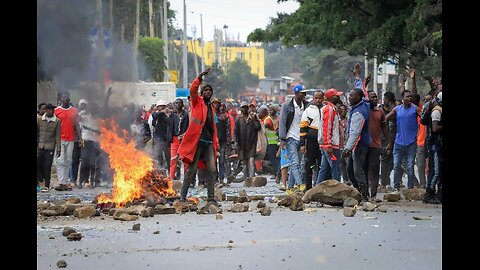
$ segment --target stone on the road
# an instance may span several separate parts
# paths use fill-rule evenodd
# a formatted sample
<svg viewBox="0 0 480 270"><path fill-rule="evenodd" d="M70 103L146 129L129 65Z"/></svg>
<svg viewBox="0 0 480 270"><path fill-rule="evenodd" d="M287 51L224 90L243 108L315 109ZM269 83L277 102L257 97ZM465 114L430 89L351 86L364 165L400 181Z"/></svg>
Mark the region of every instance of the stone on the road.
<svg viewBox="0 0 480 270"><path fill-rule="evenodd" d="M142 211L146 209L147 207L146 205L140 204L136 204L131 206L127 208L124 209L131 215L140 215Z"/></svg>
<svg viewBox="0 0 480 270"><path fill-rule="evenodd" d="M68 240L71 241L80 241L82 237L83 237L81 233L70 233L67 237Z"/></svg>
<svg viewBox="0 0 480 270"><path fill-rule="evenodd" d="M267 179L266 177L258 176L256 177L248 177L245 179L244 186L249 187L261 187L266 185L267 183Z"/></svg>
<svg viewBox="0 0 480 270"><path fill-rule="evenodd" d="M210 214L221 214L223 212L222 209L217 206L212 204L213 205L209 205L208 209Z"/></svg>
<svg viewBox="0 0 480 270"><path fill-rule="evenodd" d="M352 207L344 207L343 209L343 213L345 217L353 217L356 213L356 208Z"/></svg>
<svg viewBox="0 0 480 270"><path fill-rule="evenodd" d="M416 220L430 220L433 218L430 216L413 216L413 219Z"/></svg>
<svg viewBox="0 0 480 270"><path fill-rule="evenodd" d="M239 191L239 196L241 197L245 197L249 203L251 201L251 197L248 195L244 189L243 189Z"/></svg>
<svg viewBox="0 0 480 270"><path fill-rule="evenodd" d="M65 260L61 260L57 261L57 264L56 264L58 268L66 268L68 264L67 264Z"/></svg>
<svg viewBox="0 0 480 270"><path fill-rule="evenodd" d="M113 215L114 219L118 219L122 214L129 214L129 212L125 209L114 209L114 211Z"/></svg>
<svg viewBox="0 0 480 270"><path fill-rule="evenodd" d="M96 213L96 211L94 207L90 205L86 206L84 206L77 208L73 211L73 215L78 218L82 218L91 217L95 215Z"/></svg>
<svg viewBox="0 0 480 270"><path fill-rule="evenodd" d="M160 205L160 204L155 206L154 211L157 214L175 214L176 211L175 208L171 207L168 205Z"/></svg>
<svg viewBox="0 0 480 270"><path fill-rule="evenodd" d="M142 210L141 209L140 216L143 217L153 217L155 213L155 212L153 207L147 207L146 209Z"/></svg>
<svg viewBox="0 0 480 270"><path fill-rule="evenodd" d="M84 207L85 206L89 206L86 204L80 204L76 203L78 204L66 204L65 206L65 210L63 214L64 215L73 215L74 211L78 208Z"/></svg>
<svg viewBox="0 0 480 270"><path fill-rule="evenodd" d="M257 205L257 208L262 208L266 207L266 203L263 201L259 201Z"/></svg>
<svg viewBox="0 0 480 270"><path fill-rule="evenodd" d="M333 179L329 180L326 180L307 191L303 197L303 201L306 203L315 202L319 202L330 205L335 206L342 206L346 198L350 197L355 199L360 202L361 198L361 195L357 189L353 187L337 181Z"/></svg>
<svg viewBox="0 0 480 270"><path fill-rule="evenodd" d="M271 208L268 206L266 206L260 209L262 210L258 211L260 212L262 216L270 216L272 212Z"/></svg>
<svg viewBox="0 0 480 270"><path fill-rule="evenodd" d="M141 224L140 223L136 223L132 225L132 230L135 231L139 231L141 226Z"/></svg>
<svg viewBox="0 0 480 270"><path fill-rule="evenodd" d="M47 210L49 209L40 211L40 213L38 214L49 217L50 216L58 216L60 215L56 212L58 211L53 210Z"/></svg>
<svg viewBox="0 0 480 270"><path fill-rule="evenodd" d="M293 195L292 198L293 198L292 202L289 207L292 211L303 211L304 209L304 203L302 197L298 195Z"/></svg>
<svg viewBox="0 0 480 270"><path fill-rule="evenodd" d="M73 197L66 199L66 203L69 204L79 204L81 203L81 199L77 197Z"/></svg>
<svg viewBox="0 0 480 270"><path fill-rule="evenodd" d="M72 233L76 233L76 230L74 228L70 227L65 227L63 231L62 230L62 235L66 237Z"/></svg>
<svg viewBox="0 0 480 270"><path fill-rule="evenodd" d="M236 203L232 205L230 211L233 212L247 212L249 209L249 204L247 203Z"/></svg>
<svg viewBox="0 0 480 270"><path fill-rule="evenodd" d="M184 202L177 200L173 203L173 206L176 210L177 213L181 213L190 211L190 206L188 202Z"/></svg>
<svg viewBox="0 0 480 270"><path fill-rule="evenodd" d="M404 196L406 200L410 201L414 200L415 201L422 201L425 195L425 190L423 189L418 188L415 188L411 189L407 189L402 191L402 193Z"/></svg>
<svg viewBox="0 0 480 270"><path fill-rule="evenodd" d="M376 205L370 202L364 202L362 208L363 212L364 211L370 212L375 210L376 206Z"/></svg>
<svg viewBox="0 0 480 270"><path fill-rule="evenodd" d="M391 193L385 194L384 196L384 200L388 202L398 202L401 198L401 194L398 192L393 192Z"/></svg>
<svg viewBox="0 0 480 270"><path fill-rule="evenodd" d="M114 216L115 221L116 220L127 221L134 221L138 219L138 215L132 215L124 213L119 216L117 217Z"/></svg>
<svg viewBox="0 0 480 270"><path fill-rule="evenodd" d="M377 211L383 212L386 213L387 211L387 207L385 205L381 205L377 207L376 210Z"/></svg>
<svg viewBox="0 0 480 270"><path fill-rule="evenodd" d="M233 198L233 203L242 203L249 202L249 198L245 196L238 196Z"/></svg>
<svg viewBox="0 0 480 270"><path fill-rule="evenodd" d="M343 205L343 207L353 207L359 204L359 201L354 198L348 197L344 200Z"/></svg>
<svg viewBox="0 0 480 270"><path fill-rule="evenodd" d="M216 219L218 220L223 219L223 215L221 214L216 214Z"/></svg>

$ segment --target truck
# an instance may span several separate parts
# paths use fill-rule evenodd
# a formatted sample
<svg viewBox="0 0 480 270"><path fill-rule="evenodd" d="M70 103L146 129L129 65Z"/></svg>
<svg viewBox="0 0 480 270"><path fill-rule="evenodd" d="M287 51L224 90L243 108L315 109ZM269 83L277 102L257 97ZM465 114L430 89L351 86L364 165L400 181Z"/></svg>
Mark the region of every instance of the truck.
<svg viewBox="0 0 480 270"><path fill-rule="evenodd" d="M172 82L146 82L142 81L134 82L110 82L106 89L111 89L111 93L109 101L109 106L121 106L124 104L133 103L140 106L144 106L148 108L152 105L157 103L157 101L161 99L168 103L174 101L176 97L176 85Z"/></svg>

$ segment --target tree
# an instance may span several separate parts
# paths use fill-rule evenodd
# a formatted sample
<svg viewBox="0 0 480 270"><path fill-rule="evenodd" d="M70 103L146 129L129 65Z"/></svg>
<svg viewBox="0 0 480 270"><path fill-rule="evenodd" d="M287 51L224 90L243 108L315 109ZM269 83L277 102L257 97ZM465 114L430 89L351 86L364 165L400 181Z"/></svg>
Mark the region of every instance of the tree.
<svg viewBox="0 0 480 270"><path fill-rule="evenodd" d="M320 45L347 51L350 55L363 55L368 51L368 57L372 58L376 56L380 63L390 58L396 61L399 67L406 68L411 65L421 72L422 77L433 83L433 77L441 76L442 50L442 21L442 0L379 0L349 1L325 0L321 1L311 0L297 0L300 4L299 9L291 14L281 13L277 14L277 18L271 18L271 24L265 29L256 29L248 36L247 41L280 41L284 44L291 46L298 44L311 45ZM288 0L277 0L282 3Z"/></svg>
<svg viewBox="0 0 480 270"><path fill-rule="evenodd" d="M140 54L139 57L142 57L146 65L147 65L148 73L145 79L157 81L163 81L164 74L163 71L166 68L164 59L165 59L163 51L164 41L159 38L155 37L142 37L139 41L139 47L138 49Z"/></svg>
<svg viewBox="0 0 480 270"><path fill-rule="evenodd" d="M208 74L209 75L204 77L205 81L205 83L211 84L212 85L214 89L214 93L215 97L222 99L222 100L228 97L229 97L229 93L227 92L226 83L226 76L223 72L223 71L222 67L221 69L218 62L214 62L212 65L212 71Z"/></svg>
<svg viewBox="0 0 480 270"><path fill-rule="evenodd" d="M256 86L258 83L258 76L251 73L250 68L247 64L245 60L237 59L229 64L228 70L226 74L226 87L228 92L235 96L239 96L246 86Z"/></svg>

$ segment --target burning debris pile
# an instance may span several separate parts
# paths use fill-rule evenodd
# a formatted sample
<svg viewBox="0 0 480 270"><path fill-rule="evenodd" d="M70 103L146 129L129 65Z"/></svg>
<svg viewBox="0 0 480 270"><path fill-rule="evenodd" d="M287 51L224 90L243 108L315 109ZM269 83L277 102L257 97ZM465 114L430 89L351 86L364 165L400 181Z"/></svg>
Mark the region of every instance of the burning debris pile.
<svg viewBox="0 0 480 270"><path fill-rule="evenodd" d="M124 207L129 203L133 203L138 201L147 200L155 205L162 202L162 198L167 198L172 199L178 197L173 188L173 184L169 177L165 177L163 172L154 168L154 161L145 153L136 149L133 140L127 141L128 134L125 130L120 133L114 120L110 119L108 120L101 120L100 125L101 130L100 143L101 148L108 154L111 166L114 171L114 178L112 194L101 193L97 198L98 204L102 206L107 204L116 207ZM120 137L118 134L124 134Z"/></svg>

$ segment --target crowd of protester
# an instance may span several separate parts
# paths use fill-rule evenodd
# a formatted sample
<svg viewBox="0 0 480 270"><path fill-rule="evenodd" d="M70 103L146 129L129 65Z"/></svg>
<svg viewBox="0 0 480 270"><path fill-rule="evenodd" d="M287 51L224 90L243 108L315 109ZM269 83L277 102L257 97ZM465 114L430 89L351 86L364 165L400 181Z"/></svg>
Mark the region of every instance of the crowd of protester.
<svg viewBox="0 0 480 270"><path fill-rule="evenodd" d="M207 178L212 177L218 183L240 182L259 174L271 174L281 189L290 195L297 190L306 191L328 179L335 179L358 189L364 200L376 200L378 193L394 192L402 189L426 188L424 203L441 204L442 185L441 168L442 128L442 82L436 79L434 88L422 97L417 92L415 70L411 68L408 76L399 76L401 96L397 97L391 92L384 92L380 102L376 92L367 90L370 78L362 79L359 63L352 71L355 78L353 88L346 93L332 88L324 91L316 90L309 104L306 99L308 90L300 83L293 88L294 97L282 104L266 102L259 105L256 99L236 101L230 99L206 98L203 94L195 96L194 106L200 99L212 113L203 121L192 115L192 100L179 98L172 102L160 101L148 108L132 104L101 111L108 107L108 96L102 108L92 101L81 99L76 107L70 102L69 92L62 92L58 105L39 103L37 114L37 191L48 192L53 188L57 190L70 190L74 188L94 188L100 186L112 186L114 171L110 167L107 154L100 148L99 141L100 132L99 120L114 115L120 130L126 130L127 141L133 140L137 150L147 152L155 162L157 168L164 171L172 180L182 180L189 178L182 191L195 186L202 188L208 184ZM192 164L181 153L187 144L185 135L193 123L202 125L199 141L206 143L218 140L218 147L215 145L214 174L210 166L190 168ZM58 182L57 187L51 187L51 171L54 157ZM213 94L213 87L202 82L201 91L210 89ZM405 89L405 83L409 77L412 82L411 90ZM407 186L403 185L402 176L407 175ZM204 123L213 121L215 128ZM348 97L348 103L342 101L342 96ZM195 91L203 80L198 79ZM45 184L40 188L40 181Z"/></svg>

